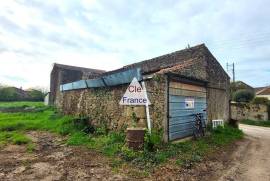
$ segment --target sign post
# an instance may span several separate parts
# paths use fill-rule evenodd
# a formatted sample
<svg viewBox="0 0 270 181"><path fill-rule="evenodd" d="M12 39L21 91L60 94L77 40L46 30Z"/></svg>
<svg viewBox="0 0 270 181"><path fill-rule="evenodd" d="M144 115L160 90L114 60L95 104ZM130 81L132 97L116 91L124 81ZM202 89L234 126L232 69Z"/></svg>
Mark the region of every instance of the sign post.
<svg viewBox="0 0 270 181"><path fill-rule="evenodd" d="M151 123L149 109L149 105L151 104L147 96L147 92L146 89L145 84L142 80L142 87L136 78L134 77L132 81L128 87L125 93L119 103L121 105L131 105L129 106L136 105L144 105L146 108L147 124L149 132L151 133Z"/></svg>
<svg viewBox="0 0 270 181"><path fill-rule="evenodd" d="M145 105L146 106L146 110L147 122L149 132L151 135L151 123L149 109L149 103L151 102L147 101L150 102ZM142 81L142 84L145 95L145 98L148 100L146 88L144 81Z"/></svg>

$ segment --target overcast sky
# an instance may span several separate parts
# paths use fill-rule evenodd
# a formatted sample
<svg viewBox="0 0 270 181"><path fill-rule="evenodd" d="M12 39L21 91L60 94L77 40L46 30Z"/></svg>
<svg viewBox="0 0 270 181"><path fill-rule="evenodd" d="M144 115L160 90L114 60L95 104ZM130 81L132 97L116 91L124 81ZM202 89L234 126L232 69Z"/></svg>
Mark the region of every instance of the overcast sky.
<svg viewBox="0 0 270 181"><path fill-rule="evenodd" d="M91 68L110 70L132 63L161 55L185 48L188 44L193 46L204 42L226 70L226 62L236 63L236 79L244 81L253 86L264 86L270 83L270 0L255 1L247 0L218 1L208 0L149 0L145 1L135 0L93 0L77 1L59 0L45 1L19 0L15 1L9 0L0 0L0 83L26 88L34 86L49 86L49 74L54 62Z"/></svg>

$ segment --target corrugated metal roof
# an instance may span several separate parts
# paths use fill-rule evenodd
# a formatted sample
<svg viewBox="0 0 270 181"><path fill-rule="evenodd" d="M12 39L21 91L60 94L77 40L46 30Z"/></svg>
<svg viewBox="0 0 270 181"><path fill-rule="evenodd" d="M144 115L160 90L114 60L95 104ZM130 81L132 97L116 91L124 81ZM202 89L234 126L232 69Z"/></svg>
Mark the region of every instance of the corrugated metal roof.
<svg viewBox="0 0 270 181"><path fill-rule="evenodd" d="M114 86L129 83L133 80L134 77L136 77L139 81L143 79L142 78L141 72L139 68L135 68L137 69L132 69L121 72L118 72L110 75L106 75L102 77L94 79L82 80L66 84L60 85L60 90L63 91L73 90L77 89L92 88L103 87L110 86Z"/></svg>

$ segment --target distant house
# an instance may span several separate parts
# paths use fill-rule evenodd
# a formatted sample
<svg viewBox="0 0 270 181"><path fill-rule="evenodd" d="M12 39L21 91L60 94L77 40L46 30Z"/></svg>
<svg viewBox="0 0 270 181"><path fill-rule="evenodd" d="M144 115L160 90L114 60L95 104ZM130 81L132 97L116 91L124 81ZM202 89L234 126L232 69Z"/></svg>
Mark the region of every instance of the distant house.
<svg viewBox="0 0 270 181"><path fill-rule="evenodd" d="M262 87L256 88L256 97L264 97L269 99L270 101L270 86L266 86L268 87Z"/></svg>

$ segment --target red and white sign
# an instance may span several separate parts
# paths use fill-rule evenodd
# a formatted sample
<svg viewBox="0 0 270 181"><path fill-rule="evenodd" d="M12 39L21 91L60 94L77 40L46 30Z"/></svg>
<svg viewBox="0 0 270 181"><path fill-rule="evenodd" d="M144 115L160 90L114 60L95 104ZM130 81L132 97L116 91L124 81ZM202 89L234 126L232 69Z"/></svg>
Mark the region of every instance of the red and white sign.
<svg viewBox="0 0 270 181"><path fill-rule="evenodd" d="M131 82L122 98L119 103L121 105L149 105L151 104L147 97L146 90L144 90L136 78L133 78L132 82Z"/></svg>

